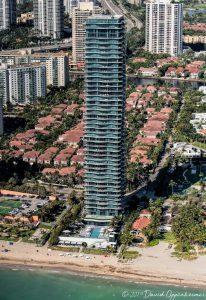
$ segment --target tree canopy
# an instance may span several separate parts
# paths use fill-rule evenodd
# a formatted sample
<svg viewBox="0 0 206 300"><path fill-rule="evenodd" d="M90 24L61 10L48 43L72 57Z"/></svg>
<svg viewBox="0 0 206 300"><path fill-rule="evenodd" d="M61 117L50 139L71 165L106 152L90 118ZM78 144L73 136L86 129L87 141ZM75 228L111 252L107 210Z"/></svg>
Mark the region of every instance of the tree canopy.
<svg viewBox="0 0 206 300"><path fill-rule="evenodd" d="M179 244L182 251L187 251L189 245L191 245L197 242L200 243L206 242L206 227L203 222L202 210L201 209L197 204L198 203L189 203L181 208L179 211L178 215L175 219L172 226L172 230L174 234L176 239Z"/></svg>

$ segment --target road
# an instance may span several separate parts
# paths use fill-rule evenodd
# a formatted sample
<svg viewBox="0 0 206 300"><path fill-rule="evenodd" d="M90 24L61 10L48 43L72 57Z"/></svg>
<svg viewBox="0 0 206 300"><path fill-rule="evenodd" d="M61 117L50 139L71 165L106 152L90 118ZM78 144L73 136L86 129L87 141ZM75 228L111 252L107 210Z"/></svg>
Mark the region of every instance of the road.
<svg viewBox="0 0 206 300"><path fill-rule="evenodd" d="M125 196L126 198L125 203L131 196L136 195L141 196L145 194L146 194L146 189L147 191L149 184L151 188L152 186L152 185L156 180L159 174L159 173L164 166L167 160L170 155L170 148L170 144L173 143L172 135L174 135L174 129L180 117L180 115L182 111L184 108L184 97L182 97L181 100L180 106L175 123L174 122L173 127L171 131L171 135L169 137L168 141L167 141L165 146L164 151L159 162L154 171L153 174L150 175L147 181L138 186L136 190L126 194ZM150 191L151 195L153 194L155 194ZM152 198L154 197L149 197Z"/></svg>
<svg viewBox="0 0 206 300"><path fill-rule="evenodd" d="M157 178L161 169L163 168L165 163L166 163L167 159L169 156L169 154L167 150L169 147L169 142L167 142L164 152L158 164L151 175L149 176L148 180L143 183L137 187L137 189L133 191L126 194L125 197L125 203L133 196L135 195L140 197L146 195L150 198L154 198L154 192L152 187L152 190L148 190L149 185L150 186L150 188Z"/></svg>
<svg viewBox="0 0 206 300"><path fill-rule="evenodd" d="M138 27L136 28L141 29L143 26L143 24L140 20L130 13L130 18L127 19L129 20L135 25L132 27ZM122 11L124 14L125 15L129 14L128 13L128 12L124 6L123 7L122 3L119 3L119 6Z"/></svg>
<svg viewBox="0 0 206 300"><path fill-rule="evenodd" d="M19 49L9 50L9 52L17 52L21 50L22 51L26 50L25 51L29 49L35 52L39 52L53 50L59 50L67 48L70 48L72 45L72 43L71 38L67 43L55 44L49 45L45 45L33 47L21 48ZM8 48L6 51L2 50L2 52L8 52Z"/></svg>
<svg viewBox="0 0 206 300"><path fill-rule="evenodd" d="M102 0L102 5L104 8L105 9L109 10L112 15L124 15L127 25L127 31L129 31L134 27L142 28L142 23L137 19L133 16L131 16L131 19L127 17L128 12L126 10L122 5L116 6L112 0Z"/></svg>

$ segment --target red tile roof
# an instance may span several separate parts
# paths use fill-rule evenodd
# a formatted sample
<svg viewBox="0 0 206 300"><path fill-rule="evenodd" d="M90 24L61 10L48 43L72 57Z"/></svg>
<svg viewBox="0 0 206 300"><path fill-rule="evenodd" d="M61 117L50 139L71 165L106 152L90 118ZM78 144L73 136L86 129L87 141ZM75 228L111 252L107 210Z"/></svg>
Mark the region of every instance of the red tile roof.
<svg viewBox="0 0 206 300"><path fill-rule="evenodd" d="M150 113L155 112L155 108L151 107L147 107L149 108L146 108L146 112Z"/></svg>
<svg viewBox="0 0 206 300"><path fill-rule="evenodd" d="M77 174L81 177L84 177L85 171L83 168L79 170L78 170Z"/></svg>
<svg viewBox="0 0 206 300"><path fill-rule="evenodd" d="M146 62L146 58L140 57L134 57L132 60L133 63L144 62Z"/></svg>
<svg viewBox="0 0 206 300"><path fill-rule="evenodd" d="M43 175L49 174L53 174L57 172L58 174L58 169L52 168L44 168L42 172Z"/></svg>
<svg viewBox="0 0 206 300"><path fill-rule="evenodd" d="M141 230L147 227L151 224L151 220L149 218L145 217L141 217L139 218L133 223L132 228L134 230Z"/></svg>
<svg viewBox="0 0 206 300"><path fill-rule="evenodd" d="M29 151L25 153L24 152L23 158L30 159L37 158L39 156L40 152L41 151Z"/></svg>
<svg viewBox="0 0 206 300"><path fill-rule="evenodd" d="M61 154L57 155L54 159L54 163L56 164L60 163L60 164L65 162L66 164L69 158L70 158L72 154L68 153L64 153L66 154Z"/></svg>
<svg viewBox="0 0 206 300"><path fill-rule="evenodd" d="M50 162L52 158L52 154L50 153L43 153L45 154L41 154L38 158L38 163L43 163Z"/></svg>
<svg viewBox="0 0 206 300"><path fill-rule="evenodd" d="M157 138L148 138L138 137L136 141L144 145L148 145L150 146L154 145L159 144L161 140Z"/></svg>
<svg viewBox="0 0 206 300"><path fill-rule="evenodd" d="M74 155L71 159L71 163L83 163L84 161L84 155Z"/></svg>
<svg viewBox="0 0 206 300"><path fill-rule="evenodd" d="M84 155L84 149L83 148L79 148L77 151L77 155Z"/></svg>
<svg viewBox="0 0 206 300"><path fill-rule="evenodd" d="M69 147L66 148L61 150L60 153L61 154L71 154L72 155L76 150L76 149Z"/></svg>
<svg viewBox="0 0 206 300"><path fill-rule="evenodd" d="M67 108L67 104L62 104L64 103L60 104L59 104L54 107L57 108L61 108L66 109Z"/></svg>
<svg viewBox="0 0 206 300"><path fill-rule="evenodd" d="M75 110L78 106L78 104L71 104L70 106L69 104L65 110L65 113L68 114L73 114Z"/></svg>
<svg viewBox="0 0 206 300"><path fill-rule="evenodd" d="M71 130L64 134L60 136L59 135L58 142L64 142L70 144L78 144L83 136L83 130L82 130L75 129Z"/></svg>
<svg viewBox="0 0 206 300"><path fill-rule="evenodd" d="M47 154L51 153L52 154L56 154L59 150L59 148L55 147L51 147L46 150L45 151L45 155L47 152Z"/></svg>
<svg viewBox="0 0 206 300"><path fill-rule="evenodd" d="M59 171L59 175L62 176L66 176L76 172L76 168L74 167L64 167L66 168L61 168Z"/></svg>
<svg viewBox="0 0 206 300"><path fill-rule="evenodd" d="M53 113L58 114L63 113L64 109L65 108L58 107L56 107L52 109L52 113L55 114Z"/></svg>
<svg viewBox="0 0 206 300"><path fill-rule="evenodd" d="M33 146L31 145L26 145L22 144L22 145L18 147L19 149L23 151L26 150L32 150L33 148Z"/></svg>

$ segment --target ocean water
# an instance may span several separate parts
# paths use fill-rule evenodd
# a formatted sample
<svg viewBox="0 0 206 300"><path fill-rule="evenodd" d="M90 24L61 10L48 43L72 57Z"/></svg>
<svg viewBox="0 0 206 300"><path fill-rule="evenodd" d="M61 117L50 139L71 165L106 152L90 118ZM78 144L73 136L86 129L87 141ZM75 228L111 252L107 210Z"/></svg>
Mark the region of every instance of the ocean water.
<svg viewBox="0 0 206 300"><path fill-rule="evenodd" d="M172 300L187 300L206 299L206 290L175 286L160 285L126 282L114 279L108 278L93 277L89 275L79 275L59 272L33 270L7 269L0 268L0 300L83 300L114 300L132 299Z"/></svg>

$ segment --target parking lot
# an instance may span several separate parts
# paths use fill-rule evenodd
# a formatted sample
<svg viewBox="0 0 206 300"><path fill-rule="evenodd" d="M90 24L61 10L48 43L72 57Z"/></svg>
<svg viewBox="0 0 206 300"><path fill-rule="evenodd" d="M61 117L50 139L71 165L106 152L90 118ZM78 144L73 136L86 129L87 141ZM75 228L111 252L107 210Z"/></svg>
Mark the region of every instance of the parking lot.
<svg viewBox="0 0 206 300"><path fill-rule="evenodd" d="M17 196L7 195L9 196L4 195L0 195L0 215L9 215L14 216L21 217L22 215L29 216L33 214L39 210L40 208L48 203L49 199L46 198L44 199L37 196Z"/></svg>

